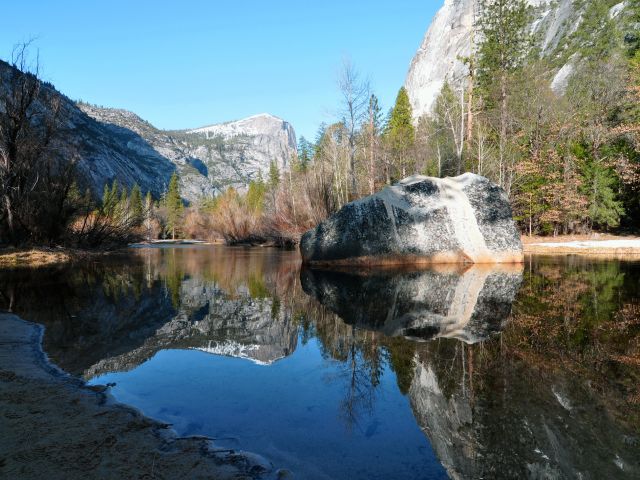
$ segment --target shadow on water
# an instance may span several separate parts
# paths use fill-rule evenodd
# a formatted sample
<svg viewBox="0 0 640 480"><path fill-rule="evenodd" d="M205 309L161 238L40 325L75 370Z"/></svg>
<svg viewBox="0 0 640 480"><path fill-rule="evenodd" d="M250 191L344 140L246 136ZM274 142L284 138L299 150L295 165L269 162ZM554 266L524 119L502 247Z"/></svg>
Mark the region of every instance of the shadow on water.
<svg viewBox="0 0 640 480"><path fill-rule="evenodd" d="M149 369L163 352L196 350L213 358L240 358L265 367L257 377L243 377L241 364L224 363L220 368L234 369L227 396L234 396L233 382L266 378L283 390L298 388L324 399L323 414L304 403L299 414L307 429L322 439L322 428L334 428L326 416L335 411L345 432L336 427L328 440L350 454L351 460L328 458L336 452L315 453L325 476L363 478L365 470L391 464L398 478L438 478L444 472L413 453L408 427L378 432L401 403L389 392L392 386L409 410L450 478L638 478L640 471L640 264L615 261L602 262L570 257L559 259L532 256L523 269L450 268L413 271L329 271L300 269L297 253L258 249L190 247L139 250L125 259L48 270L0 272L0 306L46 326L45 350L56 363L73 374L100 381L116 376L119 385ZM283 398L280 393L268 412L248 419L252 427L282 409L281 425L264 424L270 435L301 462L313 462L295 449L309 448L299 437L287 436L287 415L296 417L295 391ZM407 439L405 449L379 452L378 465L358 442L394 435ZM262 403L270 405L268 392L243 392L248 410ZM277 457L267 444L245 438L240 447ZM244 432L231 415L209 421ZM305 478L324 478L312 467L296 466ZM205 425L208 420L198 417L184 420ZM321 363L308 364L316 352ZM168 400L158 393L158 404Z"/></svg>

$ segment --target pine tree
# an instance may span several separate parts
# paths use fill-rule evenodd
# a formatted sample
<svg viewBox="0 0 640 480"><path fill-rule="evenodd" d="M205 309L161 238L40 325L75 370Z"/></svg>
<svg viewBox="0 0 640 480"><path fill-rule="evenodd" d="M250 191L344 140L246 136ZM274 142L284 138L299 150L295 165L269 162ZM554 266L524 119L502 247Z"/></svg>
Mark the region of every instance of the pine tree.
<svg viewBox="0 0 640 480"><path fill-rule="evenodd" d="M260 174L258 180L252 180L249 185L245 200L247 207L252 211L256 213L261 213L264 207L264 199L267 188L266 184L263 180Z"/></svg>
<svg viewBox="0 0 640 480"><path fill-rule="evenodd" d="M377 150L382 121L382 115L381 110L377 96L375 94L371 94L369 99L368 118L367 127L369 167L369 194L372 195L375 193L376 168L377 160Z"/></svg>
<svg viewBox="0 0 640 480"><path fill-rule="evenodd" d="M269 171L269 186L273 191L277 188L280 182L280 173L277 165L275 161L271 161Z"/></svg>
<svg viewBox="0 0 640 480"><path fill-rule="evenodd" d="M123 186L123 187L120 192L120 197L118 202L120 209L124 212L128 212L129 208L129 203L128 192L126 186Z"/></svg>
<svg viewBox="0 0 640 480"><path fill-rule="evenodd" d="M112 184L111 192L110 193L110 197L111 203L115 206L119 200L119 188L117 180L114 180Z"/></svg>
<svg viewBox="0 0 640 480"><path fill-rule="evenodd" d="M151 241L152 225L153 205L153 200L150 192L148 191L145 197L144 206L144 225L147 232L147 241Z"/></svg>
<svg viewBox="0 0 640 480"><path fill-rule="evenodd" d="M299 140L298 149L298 159L300 171L305 172L309 167L311 163L313 153L313 149L311 145L303 135Z"/></svg>
<svg viewBox="0 0 640 480"><path fill-rule="evenodd" d="M621 202L617 200L617 195L614 189L618 182L614 172L607 168L599 168L594 171L592 183L593 188L591 198L591 203L589 213L594 225L608 229L620 226L620 219L625 212Z"/></svg>
<svg viewBox="0 0 640 480"><path fill-rule="evenodd" d="M165 205L167 209L167 228L170 233L171 231L172 239L175 240L177 231L179 230L184 208L181 196L179 184L179 179L177 173L174 172L170 180L168 189L165 196Z"/></svg>
<svg viewBox="0 0 640 480"><path fill-rule="evenodd" d="M108 184L106 182L103 189L102 204L103 210L107 210L109 208L108 205L110 205L111 201L111 190Z"/></svg>
<svg viewBox="0 0 640 480"><path fill-rule="evenodd" d="M391 112L387 126L386 136L390 146L395 161L399 167L403 177L407 176L407 171L411 169L410 159L415 140L415 129L413 125L412 113L412 109L406 89L403 86L399 91L396 100L395 105Z"/></svg>
<svg viewBox="0 0 640 480"><path fill-rule="evenodd" d="M105 184L103 192L102 203L102 211L105 215L110 216L116 213L117 206L119 201L118 182L114 179L111 185Z"/></svg>
<svg viewBox="0 0 640 480"><path fill-rule="evenodd" d="M583 186L583 192L589 200L589 206L588 213L592 226L598 227L606 229L617 227L620 223L620 218L624 213L622 202L618 201L615 187L617 187L618 181L616 174L611 168L596 161L591 160L586 162L582 169L584 181Z"/></svg>
<svg viewBox="0 0 640 480"><path fill-rule="evenodd" d="M477 79L480 96L488 108L498 108L498 127L499 182L509 193L512 182L512 175L515 166L513 158L507 158L507 143L509 132L509 82L513 73L520 68L531 45L531 40L529 16L530 12L526 0L479 0L478 28L481 40L478 46L477 65Z"/></svg>
<svg viewBox="0 0 640 480"><path fill-rule="evenodd" d="M142 222L144 209L141 191L139 185L135 183L131 191L130 199L129 199L131 215L137 225Z"/></svg>

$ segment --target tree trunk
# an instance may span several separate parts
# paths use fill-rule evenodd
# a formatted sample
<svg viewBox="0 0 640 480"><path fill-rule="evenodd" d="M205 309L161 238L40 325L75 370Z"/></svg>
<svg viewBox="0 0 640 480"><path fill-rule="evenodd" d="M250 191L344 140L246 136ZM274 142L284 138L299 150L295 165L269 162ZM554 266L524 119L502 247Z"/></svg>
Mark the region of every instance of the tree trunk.
<svg viewBox="0 0 640 480"><path fill-rule="evenodd" d="M351 185L351 193L348 197L348 201L355 199L358 195L355 162L356 155L356 151L355 140L350 147L350 160L349 164Z"/></svg>
<svg viewBox="0 0 640 480"><path fill-rule="evenodd" d="M461 88L460 97L460 110L461 108L460 117L460 131L459 136L460 140L457 154L458 158L458 175L462 174L463 164L463 157L465 137L465 108L464 93L464 89Z"/></svg>
<svg viewBox="0 0 640 480"><path fill-rule="evenodd" d="M505 146L507 131L507 103L506 80L506 74L503 72L500 79L501 84L500 86L501 90L500 101L500 127L499 150L499 182L500 186L506 189L505 168L504 164L505 162Z"/></svg>
<svg viewBox="0 0 640 480"><path fill-rule="evenodd" d="M532 235L532 209L533 197L531 193L530 196L530 202L529 221L529 237L533 236Z"/></svg>
<svg viewBox="0 0 640 480"><path fill-rule="evenodd" d="M375 138L374 125L373 112L370 107L369 129L370 127L370 146L369 159L370 163L369 182L369 187L370 195L374 195L375 185L375 167L374 160Z"/></svg>
<svg viewBox="0 0 640 480"><path fill-rule="evenodd" d="M471 59L470 62L470 75L467 90L467 115L466 138L468 143L471 143L473 134L473 74L473 64Z"/></svg>
<svg viewBox="0 0 640 480"><path fill-rule="evenodd" d="M14 217L12 205L10 196L8 194L4 194L3 199L4 207L7 220L8 238L12 244L15 240L15 234Z"/></svg>
<svg viewBox="0 0 640 480"><path fill-rule="evenodd" d="M292 210L295 228L296 228L296 234L298 229L297 220L296 210L295 197L293 192L292 181L292 177L291 168L289 168L289 182L290 196L292 204Z"/></svg>

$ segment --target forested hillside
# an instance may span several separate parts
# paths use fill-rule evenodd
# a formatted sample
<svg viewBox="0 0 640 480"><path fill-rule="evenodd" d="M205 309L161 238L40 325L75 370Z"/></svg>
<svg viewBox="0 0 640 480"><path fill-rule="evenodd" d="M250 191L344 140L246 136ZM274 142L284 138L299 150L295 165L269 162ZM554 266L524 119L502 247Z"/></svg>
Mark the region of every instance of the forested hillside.
<svg viewBox="0 0 640 480"><path fill-rule="evenodd" d="M78 208L86 219L100 212L120 212L128 224L133 203L138 234L150 237L224 238L228 243L271 240L288 244L297 242L301 234L350 202L410 175L451 176L470 171L487 177L506 189L522 233L548 235L638 231L640 221L640 0L561 0L447 0L429 30L392 107L382 105L366 77L350 61L345 61L336 80L340 100L334 122L320 125L315 139L300 138L296 149L293 128L269 114L201 129L170 132L159 131L130 112L80 104L79 108L46 84L35 82L3 63L5 92L16 92L16 82L35 87L31 109L21 112L28 116L38 112L59 129L49 131L41 124L26 130L40 150L25 147L22 158L27 166L31 155L57 164L57 179L69 178L58 161L62 156L72 163L80 181L60 183L64 199L46 203L52 208L21 212L19 206L43 204L35 199L22 203L7 168L0 175L4 203L0 221L26 231L42 228L16 226L16 215L26 223L34 222L75 224ZM33 169L20 180L19 190L32 182L42 185L43 172ZM152 194L141 208L138 191L132 201L129 194L136 184ZM20 236L34 239L59 237L59 228L50 224L49 233ZM94 192L92 201L81 193L88 177ZM83 200L82 207L66 205L70 193ZM5 95L4 104L15 108L17 96ZM4 126L3 143L14 128L9 120ZM102 202L94 200L103 185L107 186ZM453 43L442 42L442 34Z"/></svg>
<svg viewBox="0 0 640 480"><path fill-rule="evenodd" d="M349 202L409 175L452 176L468 171L484 175L501 185L509 194L522 233L546 235L637 230L640 225L640 109L640 8L637 0L620 3L606 0L553 3L518 0L483 0L475 3L474 18L465 41L473 42L469 55L459 59L463 74L445 82L428 113L416 118L406 89L401 87L394 106L386 113L375 95L352 64L345 64L337 81L342 100L336 123L321 126L313 143L301 137L292 172L254 183L248 198L229 191L218 203L237 212L220 223L230 238L242 238L244 234L262 224L267 234L294 237ZM444 8L452 8L450 4L471 3L467 0L446 1ZM535 27L545 22L550 24L544 31ZM214 208L217 219L226 215ZM454 29L450 35L462 35Z"/></svg>

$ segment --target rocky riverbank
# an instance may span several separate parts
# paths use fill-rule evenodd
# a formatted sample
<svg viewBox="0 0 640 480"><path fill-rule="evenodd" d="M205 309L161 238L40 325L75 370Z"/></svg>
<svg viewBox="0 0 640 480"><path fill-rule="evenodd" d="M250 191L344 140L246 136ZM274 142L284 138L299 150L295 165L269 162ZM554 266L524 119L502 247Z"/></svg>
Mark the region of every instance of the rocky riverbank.
<svg viewBox="0 0 640 480"><path fill-rule="evenodd" d="M281 478L285 472L274 470L270 463L256 455L215 447L211 439L196 437L181 438L167 425L145 417L139 411L115 402L110 396L106 387L89 387L82 381L62 372L48 361L41 347L43 327L7 313L0 313L0 429L0 477L28 479L141 478L201 478L232 479Z"/></svg>

